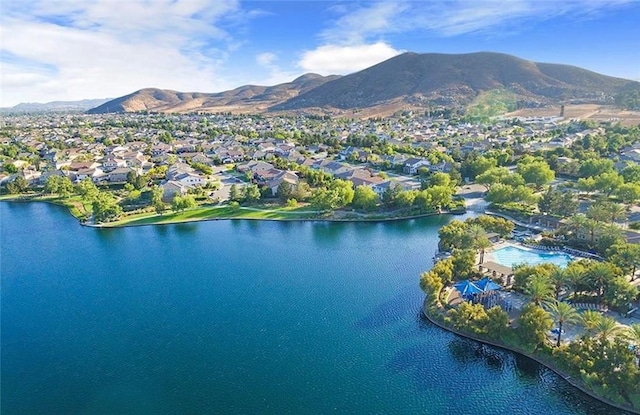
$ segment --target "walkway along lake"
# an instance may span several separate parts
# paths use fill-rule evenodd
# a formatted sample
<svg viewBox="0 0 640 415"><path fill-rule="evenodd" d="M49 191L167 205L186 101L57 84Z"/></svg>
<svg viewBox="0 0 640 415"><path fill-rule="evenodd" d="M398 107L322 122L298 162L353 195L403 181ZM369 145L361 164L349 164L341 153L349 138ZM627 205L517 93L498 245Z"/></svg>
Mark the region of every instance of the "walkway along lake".
<svg viewBox="0 0 640 415"><path fill-rule="evenodd" d="M78 414L314 413L539 414L621 414L576 390L553 373L527 358L457 337L419 318L424 296L418 286L418 275L431 266L439 227L451 219L445 216L386 223L349 223L222 221L115 229L84 228L63 208L42 203L0 203L2 304L1 369L3 414L65 413Z"/></svg>

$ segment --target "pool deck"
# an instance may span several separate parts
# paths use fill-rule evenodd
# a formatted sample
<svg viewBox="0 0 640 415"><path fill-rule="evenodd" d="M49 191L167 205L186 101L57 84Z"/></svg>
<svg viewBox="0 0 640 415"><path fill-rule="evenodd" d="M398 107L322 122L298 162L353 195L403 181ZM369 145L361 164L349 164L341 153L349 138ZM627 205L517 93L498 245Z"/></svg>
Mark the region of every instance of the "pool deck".
<svg viewBox="0 0 640 415"><path fill-rule="evenodd" d="M545 253L547 254L551 253L555 253L562 254L570 256L574 260L578 258L578 257L562 250L554 251L553 250L547 251L528 246L515 241L507 240L502 240L496 243L495 243L489 248L485 250L484 258L484 262L492 262L500 264L499 259L498 261L494 254L494 251L505 248L510 247L518 249L525 251Z"/></svg>

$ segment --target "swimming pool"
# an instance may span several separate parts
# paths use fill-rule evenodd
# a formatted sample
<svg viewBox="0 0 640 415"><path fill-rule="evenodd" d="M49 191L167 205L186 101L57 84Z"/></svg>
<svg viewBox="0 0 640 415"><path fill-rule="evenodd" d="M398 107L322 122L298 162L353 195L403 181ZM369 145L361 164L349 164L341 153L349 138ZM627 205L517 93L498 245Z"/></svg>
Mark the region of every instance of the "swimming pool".
<svg viewBox="0 0 640 415"><path fill-rule="evenodd" d="M530 249L524 249L513 246L508 246L496 250L491 253L493 256L495 262L505 266L512 267L516 264L526 263L530 265L535 265L543 263L551 263L559 266L565 268L572 259L571 256L563 252L548 252Z"/></svg>

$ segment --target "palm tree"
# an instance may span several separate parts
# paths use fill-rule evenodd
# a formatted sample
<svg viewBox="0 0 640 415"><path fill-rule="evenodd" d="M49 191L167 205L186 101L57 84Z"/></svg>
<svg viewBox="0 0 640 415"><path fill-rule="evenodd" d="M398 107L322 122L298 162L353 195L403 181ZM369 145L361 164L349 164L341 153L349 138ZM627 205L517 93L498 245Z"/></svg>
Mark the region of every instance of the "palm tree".
<svg viewBox="0 0 640 415"><path fill-rule="evenodd" d="M603 317L599 312L592 310L586 310L579 315L579 320L580 324L584 327L586 331L585 336L591 336L595 331Z"/></svg>
<svg viewBox="0 0 640 415"><path fill-rule="evenodd" d="M555 303L551 303L547 305L547 310L551 315L553 319L557 322L559 331L556 346L559 347L561 342L562 329L565 323L574 323L578 320L579 316L576 310L570 305L568 303L555 301Z"/></svg>
<svg viewBox="0 0 640 415"><path fill-rule="evenodd" d="M624 259L631 268L631 281L634 281L636 272L640 264L640 244L635 244L627 243L624 248L620 253L624 258Z"/></svg>
<svg viewBox="0 0 640 415"><path fill-rule="evenodd" d="M558 266L554 266L553 270L549 273L549 278L554 288L555 299L557 300L559 299L560 291L567 285L567 281L564 270Z"/></svg>
<svg viewBox="0 0 640 415"><path fill-rule="evenodd" d="M563 276L565 279L565 283L568 288L574 293L579 292L584 285L585 279L585 272L584 268L577 263L573 263L563 270Z"/></svg>
<svg viewBox="0 0 640 415"><path fill-rule="evenodd" d="M590 205L585 215L589 218L599 222L607 222L610 217L609 213L606 207L603 203L595 203Z"/></svg>
<svg viewBox="0 0 640 415"><path fill-rule="evenodd" d="M591 286L598 296L598 303L600 303L605 288L615 276L615 271L610 264L602 262L596 262L591 265L587 271L586 277Z"/></svg>
<svg viewBox="0 0 640 415"><path fill-rule="evenodd" d="M632 324L627 331L627 337L635 346L635 352L638 359L638 364L640 368L640 324Z"/></svg>
<svg viewBox="0 0 640 415"><path fill-rule="evenodd" d="M586 226L587 217L583 214L579 214L570 217L567 219L566 226L567 230L572 234L576 239L578 235L582 234Z"/></svg>
<svg viewBox="0 0 640 415"><path fill-rule="evenodd" d="M601 226L601 225L598 221L591 219L587 219L584 224L584 228L583 228L586 233L588 233L589 237L590 244L593 245L595 238L596 233Z"/></svg>
<svg viewBox="0 0 640 415"><path fill-rule="evenodd" d="M614 337L625 333L625 327L617 323L615 319L607 316L603 316L597 323L594 329L594 334L602 340Z"/></svg>
<svg viewBox="0 0 640 415"><path fill-rule="evenodd" d="M627 338L640 349L640 323L636 323L629 326L629 328L627 332ZM640 352L640 350L637 351Z"/></svg>
<svg viewBox="0 0 640 415"><path fill-rule="evenodd" d="M533 303L539 306L544 302L553 299L554 290L552 285L550 281L547 277L540 275L534 275L527 283L525 287L525 293L530 299Z"/></svg>
<svg viewBox="0 0 640 415"><path fill-rule="evenodd" d="M604 210L611 224L615 222L620 219L624 219L626 216L626 209L623 205L616 203L609 203L604 206Z"/></svg>

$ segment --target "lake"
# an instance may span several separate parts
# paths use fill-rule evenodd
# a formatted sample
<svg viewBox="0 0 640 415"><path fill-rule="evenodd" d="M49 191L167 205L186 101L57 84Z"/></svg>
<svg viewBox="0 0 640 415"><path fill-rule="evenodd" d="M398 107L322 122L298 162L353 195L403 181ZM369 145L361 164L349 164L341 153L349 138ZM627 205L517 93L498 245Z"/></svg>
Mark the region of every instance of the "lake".
<svg viewBox="0 0 640 415"><path fill-rule="evenodd" d="M62 208L41 203L0 203L2 332L1 341L1 414L324 414L329 413L352 414L621 414L571 387L547 369L523 357L459 338L419 318L423 295L418 285L419 274L431 266L439 228L451 219L447 216L388 223L349 223L222 221L115 229L84 228Z"/></svg>

